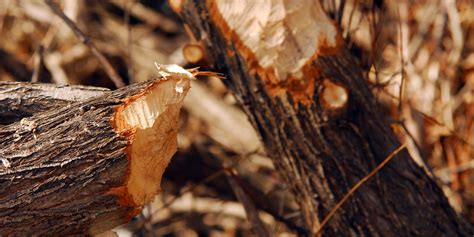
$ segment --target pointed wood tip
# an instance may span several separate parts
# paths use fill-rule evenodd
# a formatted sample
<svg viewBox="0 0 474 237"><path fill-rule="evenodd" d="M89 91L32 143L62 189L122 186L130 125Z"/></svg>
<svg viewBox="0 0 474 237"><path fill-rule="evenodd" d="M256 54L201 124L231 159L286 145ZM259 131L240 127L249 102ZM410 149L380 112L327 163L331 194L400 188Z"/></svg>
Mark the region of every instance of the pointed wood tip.
<svg viewBox="0 0 474 237"><path fill-rule="evenodd" d="M114 117L111 122L115 131L128 139L129 143L126 148L126 152L129 163L128 177L122 187L112 188L111 192L119 197L119 204L126 206L132 207L129 218L139 213L144 205L150 202L159 193L162 175L172 157L177 149L177 138L179 114L182 103L190 87L190 77L183 74L178 75L170 74L165 78L157 80L138 94L125 98L122 104L117 109Z"/></svg>

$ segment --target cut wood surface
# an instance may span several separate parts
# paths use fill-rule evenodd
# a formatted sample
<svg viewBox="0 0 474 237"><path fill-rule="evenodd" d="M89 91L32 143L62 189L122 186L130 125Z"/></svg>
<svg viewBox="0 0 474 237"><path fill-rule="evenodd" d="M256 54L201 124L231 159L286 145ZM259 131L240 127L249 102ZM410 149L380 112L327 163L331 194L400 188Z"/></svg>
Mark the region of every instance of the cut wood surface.
<svg viewBox="0 0 474 237"><path fill-rule="evenodd" d="M168 73L167 77L130 86L111 92L88 88L76 88L59 87L54 90L61 93L49 96L64 101L65 107L37 114L0 128L0 233L7 235L12 234L28 235L35 234L97 234L126 222L132 217L140 212L143 205L151 201L159 191L162 174L177 147L177 139L178 117L182 102L189 88L189 76L185 74ZM76 103L68 103L74 96L74 92L81 92L82 99L88 96L94 97L95 93L104 95ZM47 90L40 90L41 85L24 86L24 90L38 90L40 95L48 95ZM19 85L11 84L11 90L18 90Z"/></svg>
<svg viewBox="0 0 474 237"><path fill-rule="evenodd" d="M358 59L348 50L337 27L317 3L308 1L289 4L272 1L259 2L217 1L188 1L181 3L179 14L205 48L207 55L217 71L224 73L229 79L224 81L234 93L253 125L258 131L268 153L272 158L280 174L289 185L302 209L309 234L318 232L321 222L336 204L353 186L400 146L386 116L381 110L369 88L365 72L358 65ZM412 159L406 150L400 153L370 181L363 185L339 210L322 232L324 236L465 236L473 233L473 227L461 218L450 206L441 189Z"/></svg>

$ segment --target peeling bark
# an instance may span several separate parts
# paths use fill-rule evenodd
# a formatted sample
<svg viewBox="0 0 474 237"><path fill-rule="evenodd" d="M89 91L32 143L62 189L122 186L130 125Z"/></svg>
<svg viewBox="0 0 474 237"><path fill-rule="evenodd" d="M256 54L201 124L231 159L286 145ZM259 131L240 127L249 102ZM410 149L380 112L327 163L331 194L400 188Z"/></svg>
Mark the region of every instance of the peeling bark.
<svg viewBox="0 0 474 237"><path fill-rule="evenodd" d="M292 1L285 4L268 1L257 6L233 6L232 4L254 4L254 2L222 1L185 1L180 12L182 18L205 48L207 55L217 71L224 73L229 79L224 81L236 96L262 140L283 179L287 182L302 208L309 233L315 233L320 226L320 222L351 187L383 161L399 144L387 118L381 111L368 86L365 74L358 65L358 61L348 50L341 40L337 29L335 35L325 30L335 26L322 11L315 11L311 17L299 18L292 24L287 24L294 16ZM414 162L406 151L402 152L373 178L360 188L339 210L323 231L323 236L465 236L473 233L473 228L458 216L450 206L442 191L430 177ZM299 50L286 52L282 57L292 58L298 65L281 65L276 61L266 63L265 57L281 49L286 49L285 42L298 34L301 30L316 33L319 38L300 45ZM266 37L275 37L275 24L283 24L280 41L265 41ZM302 8L319 4L302 1L293 5ZM266 44L280 42L279 47L270 48L256 44ZM337 104L335 108L323 103L329 99ZM272 18L279 8L283 15ZM336 96L324 94L334 89ZM259 22L245 28L246 22L250 24L254 21ZM310 56L300 53L310 51ZM337 45L327 44L334 41ZM346 97L337 96L347 93ZM266 51L259 53L262 47ZM257 35L249 34L257 31Z"/></svg>

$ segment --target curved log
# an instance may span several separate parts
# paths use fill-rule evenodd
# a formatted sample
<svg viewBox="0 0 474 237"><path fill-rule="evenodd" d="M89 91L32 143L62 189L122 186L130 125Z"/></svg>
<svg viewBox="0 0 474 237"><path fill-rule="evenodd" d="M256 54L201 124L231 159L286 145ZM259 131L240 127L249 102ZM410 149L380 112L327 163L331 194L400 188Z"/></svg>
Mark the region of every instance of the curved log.
<svg viewBox="0 0 474 237"><path fill-rule="evenodd" d="M98 91L104 95L25 118L20 121L0 128L0 233L7 235L82 234L97 234L126 222L132 217L140 212L143 205L151 201L158 192L162 175L177 146L178 117L182 102L189 88L189 77L184 74L172 74L163 79L150 81L130 86L111 92Z"/></svg>

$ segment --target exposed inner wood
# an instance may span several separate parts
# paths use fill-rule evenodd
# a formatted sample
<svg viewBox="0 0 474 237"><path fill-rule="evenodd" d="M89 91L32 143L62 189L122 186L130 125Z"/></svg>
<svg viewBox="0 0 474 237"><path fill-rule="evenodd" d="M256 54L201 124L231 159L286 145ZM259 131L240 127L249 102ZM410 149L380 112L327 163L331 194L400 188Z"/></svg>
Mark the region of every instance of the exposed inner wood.
<svg viewBox="0 0 474 237"><path fill-rule="evenodd" d="M200 61L204 58L204 50L200 45L196 44L189 44L183 47L183 55L186 60L191 63L196 63Z"/></svg>
<svg viewBox="0 0 474 237"><path fill-rule="evenodd" d="M343 108L347 103L349 98L349 94L347 89L342 86L330 81L331 80L325 79L322 84L322 89L321 94L320 101L322 105L325 109L332 110Z"/></svg>
<svg viewBox="0 0 474 237"><path fill-rule="evenodd" d="M217 1L209 1L210 4L215 3L216 11L212 14L219 14L227 28L235 33L235 37L239 39L246 48L251 51L259 65L272 73L277 81L285 81L290 76L298 78L303 77L302 69L305 64L320 53L321 48L337 47L337 30L318 4L314 4L309 0L295 2L290 0L279 1L275 0L263 1L237 1L219 0ZM217 15L210 15L216 19Z"/></svg>
<svg viewBox="0 0 474 237"><path fill-rule="evenodd" d="M119 133L126 134L131 140L131 144L127 151L130 162L129 180L126 186L127 192L132 198L134 205L142 206L146 203L151 201L160 189L162 175L165 169L177 148L177 136L179 112L184 98L190 87L189 79L176 79L163 81L150 87L144 94L128 98L126 102L117 108L117 112L112 123L115 128Z"/></svg>
<svg viewBox="0 0 474 237"><path fill-rule="evenodd" d="M211 20L223 31L223 35L227 40L232 42L251 67L251 73L256 73L266 83L266 88L271 96L282 96L289 92L295 100L309 105L315 89L314 79L319 76L319 71L311 67L311 63L320 56L337 53L341 41L341 37L332 21L325 15L321 7L309 0L300 1L296 3L292 1L206 1ZM227 54L232 55L233 53L230 49Z"/></svg>

